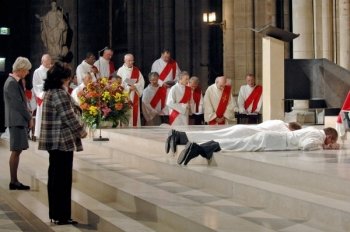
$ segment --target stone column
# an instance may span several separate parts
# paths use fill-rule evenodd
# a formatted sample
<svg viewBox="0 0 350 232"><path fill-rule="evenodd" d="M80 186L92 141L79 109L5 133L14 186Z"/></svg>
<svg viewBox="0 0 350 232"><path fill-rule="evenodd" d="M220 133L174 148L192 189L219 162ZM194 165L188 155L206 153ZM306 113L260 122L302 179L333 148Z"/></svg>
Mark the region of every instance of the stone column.
<svg viewBox="0 0 350 232"><path fill-rule="evenodd" d="M350 68L350 0L339 0L339 65L349 70Z"/></svg>
<svg viewBox="0 0 350 232"><path fill-rule="evenodd" d="M298 59L310 59L314 58L314 49L313 26L313 0L293 0L292 3L293 33L300 34L300 36L293 41L293 58Z"/></svg>
<svg viewBox="0 0 350 232"><path fill-rule="evenodd" d="M235 68L235 52L234 43L235 39L234 22L234 2L236 1L228 0L223 0L222 4L223 14L223 20L226 24L224 29L223 27L223 57L224 63L223 67L224 71L224 75L228 77L233 79L234 78Z"/></svg>
<svg viewBox="0 0 350 232"><path fill-rule="evenodd" d="M333 49L332 45L333 37L332 31L333 33L332 4L332 0L322 0L320 1L314 1L314 24L315 58L326 58L333 61Z"/></svg>

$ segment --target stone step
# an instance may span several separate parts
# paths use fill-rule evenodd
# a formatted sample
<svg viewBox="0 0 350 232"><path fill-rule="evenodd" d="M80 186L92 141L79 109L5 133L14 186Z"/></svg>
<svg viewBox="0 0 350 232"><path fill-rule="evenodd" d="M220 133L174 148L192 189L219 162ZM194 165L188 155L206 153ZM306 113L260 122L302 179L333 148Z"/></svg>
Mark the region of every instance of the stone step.
<svg viewBox="0 0 350 232"><path fill-rule="evenodd" d="M215 153L209 165L207 160L199 156L191 161L187 166L200 165L214 167L240 175L248 176L262 180L303 189L308 191L327 192L342 196L350 196L350 188L346 187L350 185L350 177L348 173L348 166L342 167L334 163L339 156L346 160L346 155L338 154L342 151L311 151L307 152L295 151L289 151L288 153L284 152L225 152ZM118 141L118 143L114 142L102 143L95 143L91 150L96 146L100 149L104 149L109 154L106 148L112 147L122 151L135 154L149 158L161 156L166 157L165 162L172 164L176 164L177 156L184 147L179 145L177 154L165 154L164 143L167 136L168 129L157 129L148 137L146 132L129 130L121 130L116 132L112 130L103 131L105 136L110 137L112 141ZM319 162L325 156L326 156L329 163ZM132 140L132 146L127 146L130 142ZM122 143L123 146L117 145Z"/></svg>
<svg viewBox="0 0 350 232"><path fill-rule="evenodd" d="M253 204L254 207L264 207L270 212L290 218L296 218L302 220L313 220L315 225L322 225L326 228L331 225L331 228L350 228L348 224L343 224L344 219L349 218L349 199L347 196L314 190L313 188L304 189L297 186L288 186L266 182L247 176L237 175L217 168L200 165L190 165L184 168L180 171L174 159L170 159L166 156L153 153L142 154L138 153L126 153L126 150L134 150L137 145L133 145L132 149L125 149L125 146L113 146L116 144L105 143L98 148L108 150L110 145L110 151L106 153L108 157L127 166L150 173L156 173L164 178L175 179L181 183L194 188L203 188L209 191L215 190L221 196L228 197L245 204ZM133 144L138 144L136 137ZM290 210L286 211L286 206L290 207ZM286 175L281 169L282 175ZM330 219L325 221L323 217ZM142 150L146 153L146 148ZM242 196L250 196L245 198Z"/></svg>

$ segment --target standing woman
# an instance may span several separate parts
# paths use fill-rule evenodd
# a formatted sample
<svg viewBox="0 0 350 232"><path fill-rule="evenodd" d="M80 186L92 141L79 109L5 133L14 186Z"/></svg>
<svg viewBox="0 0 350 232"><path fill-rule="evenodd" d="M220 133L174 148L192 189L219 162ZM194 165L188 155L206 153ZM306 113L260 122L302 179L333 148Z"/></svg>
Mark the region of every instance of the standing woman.
<svg viewBox="0 0 350 232"><path fill-rule="evenodd" d="M87 134L80 120L80 116L75 110L74 103L66 89L71 77L71 70L60 62L56 62L47 72L47 78L44 84L44 90L46 93L43 100L43 105L41 131L39 141L39 149L48 151L49 155L48 186L49 216L56 224L62 225L67 224L77 224L77 222L71 219L71 196L72 178L73 152L76 147L77 152L83 150L81 138L85 138Z"/></svg>
<svg viewBox="0 0 350 232"><path fill-rule="evenodd" d="M9 162L11 181L9 185L9 190L29 190L30 186L25 185L20 182L17 177L17 172L21 153L29 147L28 138L28 129L33 127L32 117L27 106L27 102L23 88L22 81L28 74L32 66L29 60L24 57L18 57L14 63L12 69L13 73L10 74L3 87L5 108L5 126L9 129L10 135L10 148L11 154Z"/></svg>

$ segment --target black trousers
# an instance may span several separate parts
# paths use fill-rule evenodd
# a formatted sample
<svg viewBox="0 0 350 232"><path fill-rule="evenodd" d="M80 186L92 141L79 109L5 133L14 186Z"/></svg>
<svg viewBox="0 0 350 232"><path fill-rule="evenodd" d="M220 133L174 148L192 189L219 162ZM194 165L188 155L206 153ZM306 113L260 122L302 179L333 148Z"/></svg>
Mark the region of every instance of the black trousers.
<svg viewBox="0 0 350 232"><path fill-rule="evenodd" d="M73 151L68 152L64 151L56 150L49 151L48 185L47 184L48 192L49 214L50 219L61 221L71 219L71 198L72 178L73 156Z"/></svg>

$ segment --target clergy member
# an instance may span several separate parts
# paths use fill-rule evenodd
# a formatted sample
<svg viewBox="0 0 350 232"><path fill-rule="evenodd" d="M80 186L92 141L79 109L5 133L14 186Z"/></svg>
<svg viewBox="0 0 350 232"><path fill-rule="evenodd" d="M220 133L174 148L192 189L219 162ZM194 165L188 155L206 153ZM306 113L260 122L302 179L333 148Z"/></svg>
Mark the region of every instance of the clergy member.
<svg viewBox="0 0 350 232"><path fill-rule="evenodd" d="M182 71L180 74L178 83L171 87L168 95L166 103L169 109L169 125L188 125L190 110L191 89L188 85L189 75L186 71Z"/></svg>
<svg viewBox="0 0 350 232"><path fill-rule="evenodd" d="M231 85L229 85L229 82L225 76L221 76L216 78L215 83L208 87L205 93L204 98L204 120L210 125L221 125L228 124L228 122L234 120L234 112L237 107L236 103L233 99L231 92Z"/></svg>
<svg viewBox="0 0 350 232"><path fill-rule="evenodd" d="M129 92L129 98L132 103L131 115L129 121L129 126L137 127L141 126L140 111L140 98L143 92L144 88L144 84L145 84L143 76L139 69L134 65L134 56L131 54L126 54L124 57L124 64L118 69L117 74L118 76L122 77L122 84L125 90Z"/></svg>
<svg viewBox="0 0 350 232"><path fill-rule="evenodd" d="M110 78L115 71L115 67L111 59L113 55L113 50L109 48L107 48L103 51L103 55L94 63L94 66L96 66L99 72L99 77L105 77Z"/></svg>
<svg viewBox="0 0 350 232"><path fill-rule="evenodd" d="M73 98L77 105L80 105L79 93L83 91L87 86L87 85L93 81L92 75L88 72L83 75L82 83L79 85L72 91L71 96Z"/></svg>
<svg viewBox="0 0 350 232"><path fill-rule="evenodd" d="M246 85L241 86L240 89L238 97L238 101L239 113L244 114L259 113L262 105L262 86L258 85L255 84L255 76L252 74L248 74L246 77Z"/></svg>
<svg viewBox="0 0 350 232"><path fill-rule="evenodd" d="M96 62L96 58L94 54L90 52L89 51L86 55L85 59L82 62L82 63L77 66L76 72L77 80L77 84L80 85L83 81L83 77L84 77L86 73L90 73L93 79L93 81L96 81L97 68L94 65L95 60Z"/></svg>
<svg viewBox="0 0 350 232"><path fill-rule="evenodd" d="M179 79L180 69L177 63L174 59L172 59L170 51L166 49L164 49L161 54L161 57L155 61L152 65L151 72L157 72L159 75L159 84L168 88L170 88L170 87L175 84L173 83Z"/></svg>
<svg viewBox="0 0 350 232"><path fill-rule="evenodd" d="M44 96L43 86L44 84L44 80L46 79L48 70L51 66L52 64L52 60L49 54L44 54L41 59L41 63L40 67L35 70L33 74L33 89L37 104L36 110L35 121L34 137L33 140L34 142L40 135L41 126L42 108L42 104Z"/></svg>
<svg viewBox="0 0 350 232"><path fill-rule="evenodd" d="M189 81L189 84L188 84L191 89L192 93L190 102L191 110L192 115L191 113L189 120L189 124L192 125L203 125L204 123L203 101L203 96L202 91L199 85L199 78L195 76L192 76Z"/></svg>
<svg viewBox="0 0 350 232"><path fill-rule="evenodd" d="M148 76L150 84L147 86L143 92L142 99L142 109L143 115L146 121L146 126L156 126L162 123L168 123L168 120L163 120L165 107L166 103L166 92L167 92L166 88L158 84L159 76L158 72L151 72Z"/></svg>

